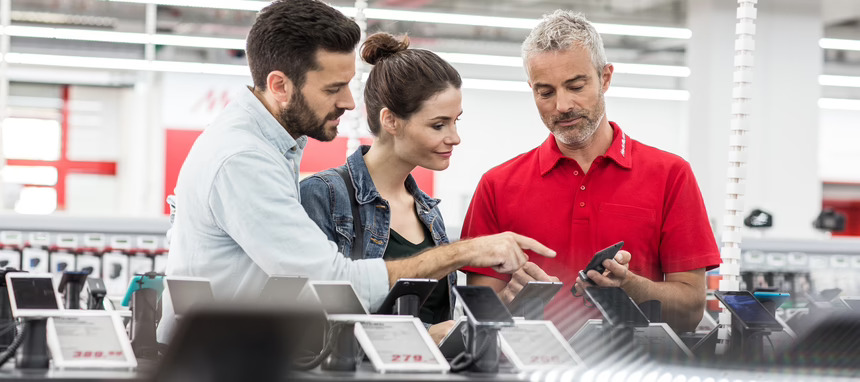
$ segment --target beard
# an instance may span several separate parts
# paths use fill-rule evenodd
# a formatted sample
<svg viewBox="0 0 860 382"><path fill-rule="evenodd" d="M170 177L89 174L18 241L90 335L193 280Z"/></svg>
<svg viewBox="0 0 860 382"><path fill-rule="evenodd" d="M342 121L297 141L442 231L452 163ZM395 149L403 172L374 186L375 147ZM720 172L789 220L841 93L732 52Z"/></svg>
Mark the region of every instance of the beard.
<svg viewBox="0 0 860 382"><path fill-rule="evenodd" d="M605 104L603 92L599 92L598 101L593 109L584 109L577 111L571 111L555 116L542 117L545 124L556 138L562 143L571 147L584 147L591 139L598 128L605 114ZM575 125L569 126L563 126L556 124L560 121L570 120L576 118L582 118Z"/></svg>
<svg viewBox="0 0 860 382"><path fill-rule="evenodd" d="M288 107L281 110L278 117L281 123L293 134L304 135L322 142L328 142L333 140L337 135L337 126L327 130L325 125L329 121L339 118L345 111L345 109L337 108L332 112L328 113L323 119L318 118L314 112L307 103L301 91L295 91L292 96Z"/></svg>

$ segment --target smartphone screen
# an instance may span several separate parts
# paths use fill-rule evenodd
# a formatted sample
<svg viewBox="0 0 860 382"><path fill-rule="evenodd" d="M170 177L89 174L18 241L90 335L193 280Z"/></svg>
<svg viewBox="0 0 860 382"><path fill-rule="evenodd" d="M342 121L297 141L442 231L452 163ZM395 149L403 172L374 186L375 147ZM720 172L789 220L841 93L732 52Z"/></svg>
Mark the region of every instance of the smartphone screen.
<svg viewBox="0 0 860 382"><path fill-rule="evenodd" d="M628 295L621 288L613 287L589 287L584 290L587 296L598 308L607 320L610 325L625 325L637 327L643 327L648 326L650 322L644 314Z"/></svg>
<svg viewBox="0 0 860 382"><path fill-rule="evenodd" d="M774 315L767 311L761 303L755 299L753 295L748 292L743 293L719 294L723 303L742 321L749 327L755 327L782 328L781 324L775 319Z"/></svg>
<svg viewBox="0 0 860 382"><path fill-rule="evenodd" d="M60 309L53 287L51 278L10 278L12 285L17 309Z"/></svg>
<svg viewBox="0 0 860 382"><path fill-rule="evenodd" d="M456 286L455 291L461 300L468 315L480 324L487 324L506 323L513 324L513 317L492 289L488 287L478 286Z"/></svg>

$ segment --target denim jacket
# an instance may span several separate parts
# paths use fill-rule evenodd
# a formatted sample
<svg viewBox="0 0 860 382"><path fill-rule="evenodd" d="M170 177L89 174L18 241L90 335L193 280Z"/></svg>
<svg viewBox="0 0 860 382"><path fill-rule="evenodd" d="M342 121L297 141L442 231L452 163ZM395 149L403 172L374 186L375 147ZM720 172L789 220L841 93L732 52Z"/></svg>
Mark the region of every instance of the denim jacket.
<svg viewBox="0 0 860 382"><path fill-rule="evenodd" d="M338 172L333 168L305 178L300 184L301 203L309 216L319 226L329 239L337 244L338 251L349 259L354 235L352 210L347 188ZM383 258L389 239L391 214L389 203L381 197L372 180L363 157L370 147L362 146L348 157L345 166L347 168L354 187L364 230L364 259ZM407 189L415 199L415 207L419 219L431 233L435 246L449 243L441 213L437 207L439 200L430 197L419 189L413 177L409 175L405 183ZM454 311L454 300L451 290L456 283L456 271L448 275L450 311Z"/></svg>

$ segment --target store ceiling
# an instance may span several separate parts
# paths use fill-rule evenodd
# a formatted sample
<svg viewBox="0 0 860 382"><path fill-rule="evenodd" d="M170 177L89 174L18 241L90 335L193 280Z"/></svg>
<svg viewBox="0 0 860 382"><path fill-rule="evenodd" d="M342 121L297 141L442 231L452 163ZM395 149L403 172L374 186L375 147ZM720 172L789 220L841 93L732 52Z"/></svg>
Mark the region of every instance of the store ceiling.
<svg viewBox="0 0 860 382"><path fill-rule="evenodd" d="M369 7L507 17L536 18L559 7L581 11L595 22L676 27L686 26L688 0L383 0L370 0ZM15 25L55 26L129 32L144 32L144 5L94 0L12 0L12 20ZM410 34L414 45L439 51L514 56L519 55L519 45L528 32L522 29L371 20L368 24L369 32L380 31ZM254 12L190 7L158 6L157 29L159 33L216 37L243 38L253 20ZM672 65L685 65L686 40L604 35L608 56L611 61ZM142 58L143 50L140 45L65 41L29 38L12 38L12 50L32 53L70 54L128 58ZM822 5L826 37L860 39L860 0L823 0ZM225 63L241 63L241 57L220 50L167 47L158 51L158 59ZM860 52L829 51L824 55L828 64L840 65L860 63ZM332 5L353 6L353 1L333 0Z"/></svg>

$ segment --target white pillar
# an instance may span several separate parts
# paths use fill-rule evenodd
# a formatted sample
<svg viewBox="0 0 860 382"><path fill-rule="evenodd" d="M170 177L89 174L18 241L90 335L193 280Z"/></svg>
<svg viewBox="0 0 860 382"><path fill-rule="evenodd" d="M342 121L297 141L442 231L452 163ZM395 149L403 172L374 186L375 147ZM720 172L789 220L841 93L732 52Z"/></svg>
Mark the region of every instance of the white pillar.
<svg viewBox="0 0 860 382"><path fill-rule="evenodd" d="M746 211L761 208L774 214L774 228L768 231L768 237L803 237L816 235L811 223L821 209L821 185L818 173L818 140L819 110L817 104L821 92L817 76L822 73L823 57L818 42L823 33L820 2L816 0L760 0L758 4L755 61L746 181ZM702 190L709 216L717 222L719 232L724 209L729 127L731 112L733 59L737 2L722 0L695 0L690 2L688 24L693 33L688 50L688 64L691 70L688 86L690 91L689 158Z"/></svg>

